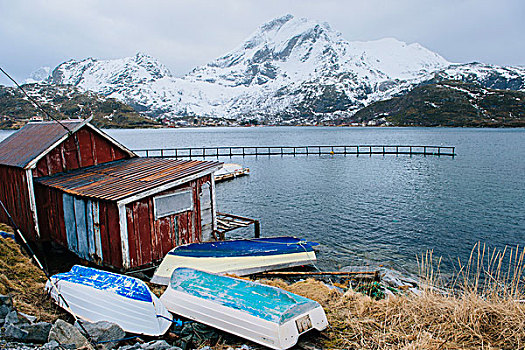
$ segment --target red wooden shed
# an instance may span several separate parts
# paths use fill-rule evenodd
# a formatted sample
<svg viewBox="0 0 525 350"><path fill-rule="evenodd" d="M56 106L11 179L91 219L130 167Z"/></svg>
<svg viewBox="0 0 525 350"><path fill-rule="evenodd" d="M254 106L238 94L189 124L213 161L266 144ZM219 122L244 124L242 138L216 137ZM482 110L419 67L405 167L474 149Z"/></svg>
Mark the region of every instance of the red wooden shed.
<svg viewBox="0 0 525 350"><path fill-rule="evenodd" d="M162 258L171 249L177 245L211 239L215 226L215 189L213 173L221 167L220 162L188 161L153 158L139 158L131 151L85 120L62 121L64 127L55 122L30 123L0 143L0 198L5 204L19 226L34 240L51 240L66 247L82 258L100 264L124 270L150 264ZM0 212L0 220L7 222L5 214Z"/></svg>

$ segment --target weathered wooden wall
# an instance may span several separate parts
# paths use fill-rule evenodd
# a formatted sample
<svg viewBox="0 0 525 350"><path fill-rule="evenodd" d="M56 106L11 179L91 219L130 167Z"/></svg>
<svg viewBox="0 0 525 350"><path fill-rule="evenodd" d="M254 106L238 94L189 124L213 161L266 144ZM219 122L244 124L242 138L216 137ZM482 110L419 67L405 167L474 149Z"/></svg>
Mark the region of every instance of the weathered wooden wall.
<svg viewBox="0 0 525 350"><path fill-rule="evenodd" d="M203 184L211 181L210 175L204 177L184 185L137 201L126 205L126 209L130 262L130 267L136 267L151 263L162 259L170 250L179 245L202 241L201 221L200 190ZM192 188L194 206L192 211L188 211L168 216L155 220L154 211L154 204L153 197L175 192L175 191Z"/></svg>
<svg viewBox="0 0 525 350"><path fill-rule="evenodd" d="M55 189L37 184L35 185L37 204L39 212L41 234L46 237L66 247L84 259L115 268L122 268L122 252L120 234L119 215L117 205L113 202L93 200L69 195Z"/></svg>
<svg viewBox="0 0 525 350"><path fill-rule="evenodd" d="M122 159L129 158L129 155L107 140L102 137L87 126L84 126L74 134L70 136L59 145L38 161L35 169L33 169L33 177L39 177L51 175L83 167L85 167Z"/></svg>
<svg viewBox="0 0 525 350"><path fill-rule="evenodd" d="M36 240L37 238L33 216L30 204L28 185L26 176L26 172L24 169L2 165L0 165L0 199L4 204L15 222L27 239ZM9 225L9 220L4 211L0 208L0 221Z"/></svg>

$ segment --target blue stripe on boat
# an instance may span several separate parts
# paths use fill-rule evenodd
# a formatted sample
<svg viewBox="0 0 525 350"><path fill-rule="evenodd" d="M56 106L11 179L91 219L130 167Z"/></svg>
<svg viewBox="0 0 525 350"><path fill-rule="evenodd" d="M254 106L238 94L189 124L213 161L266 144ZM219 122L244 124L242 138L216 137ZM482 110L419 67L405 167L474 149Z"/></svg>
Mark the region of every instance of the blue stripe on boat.
<svg viewBox="0 0 525 350"><path fill-rule="evenodd" d="M133 300L148 302L152 302L152 299L150 291L146 284L142 281L132 277L113 273L82 266L76 265L68 272L57 274L51 277L55 278L58 284L62 281L66 281L91 287L100 290L105 290Z"/></svg>
<svg viewBox="0 0 525 350"><path fill-rule="evenodd" d="M246 239L199 243L194 243L178 247L169 252L170 255L193 257L228 257L251 256L261 256L307 252L312 251L314 246L318 246L318 243L303 240L293 237L276 237L272 238Z"/></svg>
<svg viewBox="0 0 525 350"><path fill-rule="evenodd" d="M281 289L249 281L209 273L189 268L176 268L173 273L170 282L170 287L174 290L218 303L224 306L243 311L253 316L272 322L281 324L300 314L311 310L319 306L317 302Z"/></svg>

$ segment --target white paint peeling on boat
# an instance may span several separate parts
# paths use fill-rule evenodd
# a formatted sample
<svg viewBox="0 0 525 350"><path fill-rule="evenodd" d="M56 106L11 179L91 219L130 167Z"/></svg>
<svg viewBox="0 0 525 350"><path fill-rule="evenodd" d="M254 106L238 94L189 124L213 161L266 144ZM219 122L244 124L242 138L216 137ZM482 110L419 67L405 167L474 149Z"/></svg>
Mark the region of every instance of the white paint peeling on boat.
<svg viewBox="0 0 525 350"><path fill-rule="evenodd" d="M55 275L51 277L61 295L63 296L72 312L79 318L90 322L107 321L118 324L125 332L155 336L163 335L171 325L172 316L156 296L152 293L144 282L132 277L75 265L70 272ZM58 295L57 291L48 280L46 287L52 297L59 305L67 310L62 299Z"/></svg>
<svg viewBox="0 0 525 350"><path fill-rule="evenodd" d="M156 284L167 285L174 270L179 267L187 267L214 273L229 273L241 276L283 268L313 264L316 260L316 255L313 248L317 243L305 241L294 237L270 237L268 238L232 240L215 242L195 243L177 247L171 250L165 257L155 272L151 282Z"/></svg>
<svg viewBox="0 0 525 350"><path fill-rule="evenodd" d="M157 269L151 281L153 283L161 285L168 285L173 270L179 267L186 267L193 268L213 273L228 273L242 276L262 272L284 268L303 265L308 265L316 261L316 256L314 251L287 254L280 254L263 256L225 257L220 258L192 257L171 255L167 254Z"/></svg>

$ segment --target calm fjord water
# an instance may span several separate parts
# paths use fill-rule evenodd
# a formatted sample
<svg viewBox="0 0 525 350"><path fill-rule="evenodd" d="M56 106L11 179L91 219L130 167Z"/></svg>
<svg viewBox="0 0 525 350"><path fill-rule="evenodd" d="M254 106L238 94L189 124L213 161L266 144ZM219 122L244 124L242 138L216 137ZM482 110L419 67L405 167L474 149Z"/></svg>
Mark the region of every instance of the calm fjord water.
<svg viewBox="0 0 525 350"><path fill-rule="evenodd" d="M261 219L262 236L293 235L319 242L323 245L318 255L320 268L335 269L346 265L383 264L402 271L415 272L417 268L416 256L432 248L434 255L443 257L442 269L449 272L453 269L451 261L467 260L474 244L479 241L496 248L525 244L525 129L389 128L271 127L259 128L209 128L122 130L105 130L130 149L210 146L399 144L442 145L456 146L457 157L375 155L371 156L271 156L222 158L224 162L238 163L251 168L249 176L217 184L217 203L220 211ZM254 235L251 229L230 233L234 237Z"/></svg>

